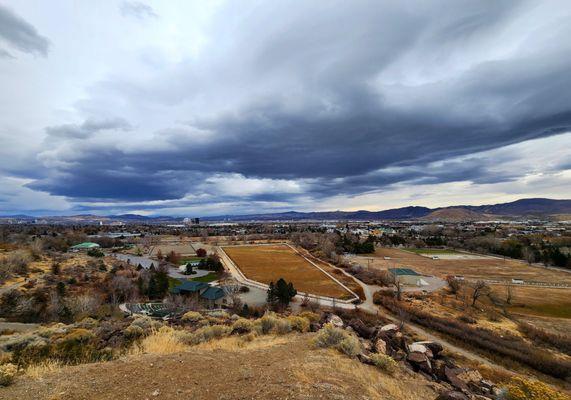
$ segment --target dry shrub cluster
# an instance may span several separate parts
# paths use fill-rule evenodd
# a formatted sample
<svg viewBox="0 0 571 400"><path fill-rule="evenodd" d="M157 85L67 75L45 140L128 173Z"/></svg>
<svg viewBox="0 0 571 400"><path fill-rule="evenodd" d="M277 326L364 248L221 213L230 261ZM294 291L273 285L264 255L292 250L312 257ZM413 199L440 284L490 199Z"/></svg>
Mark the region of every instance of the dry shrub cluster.
<svg viewBox="0 0 571 400"><path fill-rule="evenodd" d="M493 331L478 327L474 327L455 319L439 317L400 302L393 298L384 296L375 296L376 304L381 304L393 312L400 314L404 313L415 323L446 334L471 346L487 351L493 355L510 359L533 368L541 372L559 379L566 379L571 376L571 363L565 360L555 358L551 356L547 352L527 343L519 337L507 334L501 336Z"/></svg>
<svg viewBox="0 0 571 400"><path fill-rule="evenodd" d="M391 357L385 354L377 353L371 354L371 359L376 367L385 372L391 375L397 370L397 362Z"/></svg>
<svg viewBox="0 0 571 400"><path fill-rule="evenodd" d="M317 347L324 348L334 348L345 354L349 355L350 357L354 357L358 355L362 352L361 344L357 338L346 331L340 328L335 327L331 324L325 324L317 333L313 340L313 344Z"/></svg>
<svg viewBox="0 0 571 400"><path fill-rule="evenodd" d="M518 324L520 332L521 332L536 343L551 346L564 353L571 356L571 336L560 334L550 332L534 326L528 323L521 322Z"/></svg>
<svg viewBox="0 0 571 400"><path fill-rule="evenodd" d="M534 380L530 380L519 377L514 377L507 386L507 400L570 400L569 396L563 393L558 392L547 385L541 382Z"/></svg>

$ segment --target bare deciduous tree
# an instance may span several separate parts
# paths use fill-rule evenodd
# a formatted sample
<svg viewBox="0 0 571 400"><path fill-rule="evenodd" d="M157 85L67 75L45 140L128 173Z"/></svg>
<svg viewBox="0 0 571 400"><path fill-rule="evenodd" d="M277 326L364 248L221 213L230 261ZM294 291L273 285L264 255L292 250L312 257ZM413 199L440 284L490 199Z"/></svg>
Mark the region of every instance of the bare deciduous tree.
<svg viewBox="0 0 571 400"><path fill-rule="evenodd" d="M490 288L487 283L481 280L480 280L476 282L475 282L472 287L473 290L472 295L472 306L476 306L475 305L478 299L490 293Z"/></svg>

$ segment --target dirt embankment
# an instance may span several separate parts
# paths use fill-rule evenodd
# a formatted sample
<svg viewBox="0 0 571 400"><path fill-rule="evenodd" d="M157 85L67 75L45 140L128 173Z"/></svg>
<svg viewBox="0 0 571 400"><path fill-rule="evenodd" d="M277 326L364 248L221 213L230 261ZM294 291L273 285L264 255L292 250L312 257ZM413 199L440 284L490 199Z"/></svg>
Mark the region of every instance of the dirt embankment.
<svg viewBox="0 0 571 400"><path fill-rule="evenodd" d="M379 399L411 400L431 399L437 396L430 383L418 376L400 372L392 377L331 350L314 350L309 343L310 335L289 335L285 337L258 339L242 348L236 347L231 338L202 347L193 348L191 352L166 355L146 355L105 363L66 367L36 379L20 377L14 385L6 388L0 388L0 399L67 400L73 399L98 400L176 399L180 398L211 399Z"/></svg>

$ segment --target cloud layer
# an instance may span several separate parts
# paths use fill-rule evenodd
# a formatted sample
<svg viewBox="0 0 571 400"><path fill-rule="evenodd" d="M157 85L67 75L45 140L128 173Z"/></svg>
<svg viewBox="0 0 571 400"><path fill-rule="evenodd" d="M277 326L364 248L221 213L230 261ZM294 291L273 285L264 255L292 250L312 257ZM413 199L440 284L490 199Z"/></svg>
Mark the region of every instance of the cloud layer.
<svg viewBox="0 0 571 400"><path fill-rule="evenodd" d="M0 4L0 40L10 47L26 53L34 54L42 56L47 56L49 47L49 41L44 37L39 34L33 26L8 8ZM11 55L6 49L0 49L0 58L5 57L11 57Z"/></svg>
<svg viewBox="0 0 571 400"><path fill-rule="evenodd" d="M110 19L134 15L139 23L111 28L123 33L107 56L105 63L82 80L83 93L67 99L60 119L51 114L37 134L41 146L18 151L30 158L29 167L0 165L12 175L27 179L25 188L66 198L71 209L139 209L175 212L218 204L217 211L239 212L252 203L268 208L316 207L321 204L350 206L350 200L375 193L380 202L389 190L465 182L469 185L514 185L540 173L546 179L564 179L570 167L565 161L571 153L571 78L571 22L571 8L566 1L543 3L512 1L477 3L469 1L420 3L388 1L378 2L298 3L280 2L264 4L223 2L206 7L195 3L150 6L139 2L122 2L117 9L106 9ZM29 23L0 7L0 20L7 15L20 24L0 30L0 36L20 50L47 55L48 43ZM37 39L17 42L22 25ZM527 151L525 143L538 143L544 154ZM538 181L520 192L522 196L535 193ZM69 52L68 43L55 44ZM492 192L488 203L501 196ZM561 195L559 188L550 195Z"/></svg>

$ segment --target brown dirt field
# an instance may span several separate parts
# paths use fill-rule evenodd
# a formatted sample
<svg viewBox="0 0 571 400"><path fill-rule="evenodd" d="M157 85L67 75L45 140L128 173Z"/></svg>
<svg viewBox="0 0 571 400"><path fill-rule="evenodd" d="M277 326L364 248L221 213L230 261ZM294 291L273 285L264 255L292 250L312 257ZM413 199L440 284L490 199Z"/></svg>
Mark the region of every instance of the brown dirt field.
<svg viewBox="0 0 571 400"><path fill-rule="evenodd" d="M365 300L366 298L362 287L353 279L345 274L337 268L324 261L317 258L310 254L306 251L303 251L303 254L333 276L358 295L361 300Z"/></svg>
<svg viewBox="0 0 571 400"><path fill-rule="evenodd" d="M509 280L516 278L533 281L560 283L571 283L571 273L539 267L531 266L515 260L495 258L488 258L465 260L435 260L402 250L390 248L378 248L372 256L358 256L353 259L367 266L367 259L371 259L370 266L382 269L398 267L410 267L420 273L442 277L449 275L462 275L467 278ZM391 257L391 260L383 260L385 256Z"/></svg>
<svg viewBox="0 0 571 400"><path fill-rule="evenodd" d="M62 368L38 378L19 377L13 386L0 389L0 399L37 400L127 400L192 398L197 399L342 399L354 400L371 399L415 400L432 399L438 395L432 387L437 385L427 381L419 375L400 371L392 377L331 350L313 350L309 343L311 335L289 335L286 339L270 345L256 345L258 340L269 340L261 338L241 349L234 346L222 346L211 348L194 348L190 351L176 354L132 356L122 360Z"/></svg>
<svg viewBox="0 0 571 400"><path fill-rule="evenodd" d="M307 292L313 294L344 299L352 298L351 294L306 260L286 245L261 245L259 246L248 246L224 247L223 250L249 279L267 284L274 282L281 278L293 283L296 289L301 292Z"/></svg>

